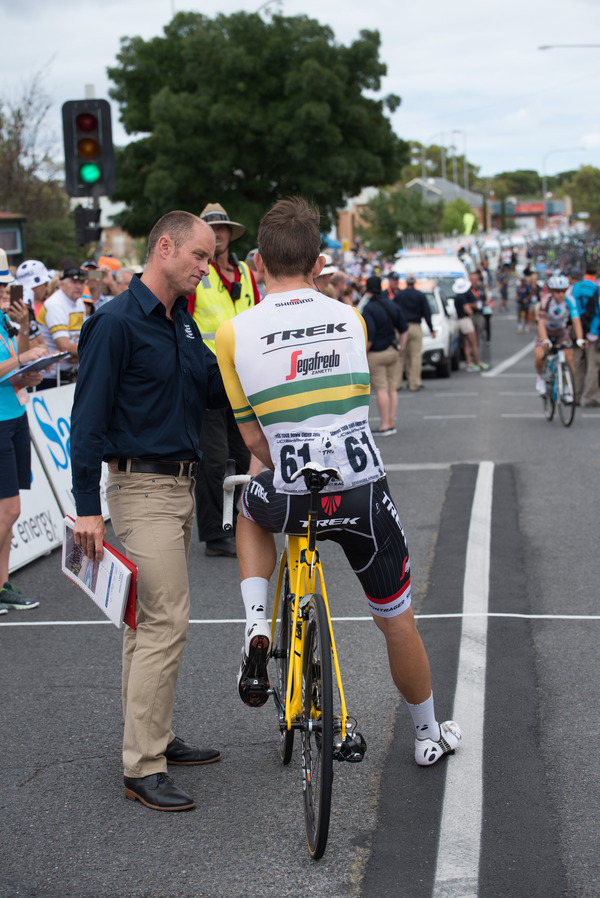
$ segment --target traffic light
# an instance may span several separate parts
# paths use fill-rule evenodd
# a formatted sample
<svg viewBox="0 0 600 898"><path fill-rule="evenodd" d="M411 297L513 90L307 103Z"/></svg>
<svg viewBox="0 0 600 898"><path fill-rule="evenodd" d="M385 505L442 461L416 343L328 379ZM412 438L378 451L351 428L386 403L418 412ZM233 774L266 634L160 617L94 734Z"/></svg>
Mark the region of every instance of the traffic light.
<svg viewBox="0 0 600 898"><path fill-rule="evenodd" d="M100 226L100 218L101 212L100 208L85 208L79 205L74 211L76 239L79 246L91 242L98 242L101 236L102 230Z"/></svg>
<svg viewBox="0 0 600 898"><path fill-rule="evenodd" d="M62 108L65 160L66 192L72 197L91 196L111 196L115 189L114 150L112 140L111 115L109 102L102 99L86 99L65 102Z"/></svg>

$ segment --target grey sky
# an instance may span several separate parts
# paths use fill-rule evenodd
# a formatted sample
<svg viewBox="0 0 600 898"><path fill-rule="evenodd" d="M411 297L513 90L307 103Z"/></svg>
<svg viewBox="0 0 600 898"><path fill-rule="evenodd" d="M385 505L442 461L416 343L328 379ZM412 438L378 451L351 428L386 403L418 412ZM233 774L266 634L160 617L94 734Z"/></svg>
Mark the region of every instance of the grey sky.
<svg viewBox="0 0 600 898"><path fill-rule="evenodd" d="M600 167L600 124L597 113L600 79L600 48L539 50L539 44L600 44L600 1L586 0L506 0L501 4L486 4L478 0L430 0L426 3L397 4L390 0L282 0L269 5L287 15L306 14L332 27L338 41L348 45L364 28L380 30L382 40L381 59L389 66L381 93L398 93L403 101L391 120L399 137L456 146L461 153L465 144L469 160L480 167L483 175L522 168L552 173L589 164ZM148 38L160 34L175 10L194 9L209 16L239 10L256 11L260 0L221 0L220 4L161 0L60 0L57 4L41 0L0 0L3 41L0 62L0 95L14 100L34 73L45 68L44 88L54 103L47 120L50 132L60 141L60 108L63 101L84 96L84 84L93 83L98 97L108 97L107 66L114 64L120 37L138 35ZM118 109L113 102L113 128L118 142L127 140L118 121Z"/></svg>

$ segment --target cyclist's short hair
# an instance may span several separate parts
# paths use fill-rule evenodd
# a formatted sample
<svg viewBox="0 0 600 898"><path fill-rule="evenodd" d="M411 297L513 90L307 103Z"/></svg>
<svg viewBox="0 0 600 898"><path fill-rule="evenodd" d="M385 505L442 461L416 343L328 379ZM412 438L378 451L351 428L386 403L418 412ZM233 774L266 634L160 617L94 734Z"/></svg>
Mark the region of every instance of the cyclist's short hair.
<svg viewBox="0 0 600 898"><path fill-rule="evenodd" d="M320 214L318 208L299 196L278 201L272 209L264 215L259 225L258 236L258 250L270 275L276 278L297 275L310 275L320 254L321 237L320 232Z"/></svg>
<svg viewBox="0 0 600 898"><path fill-rule="evenodd" d="M175 210L162 216L152 229L148 239L147 258L150 259L161 236L167 235L172 239L177 249L189 239L193 231L195 224L201 221L197 216L189 212L180 210Z"/></svg>

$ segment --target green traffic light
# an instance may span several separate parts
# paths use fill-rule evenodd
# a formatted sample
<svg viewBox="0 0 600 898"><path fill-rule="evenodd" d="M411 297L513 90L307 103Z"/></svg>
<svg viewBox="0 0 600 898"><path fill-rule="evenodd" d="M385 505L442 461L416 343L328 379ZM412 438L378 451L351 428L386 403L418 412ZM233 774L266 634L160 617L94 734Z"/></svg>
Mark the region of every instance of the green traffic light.
<svg viewBox="0 0 600 898"><path fill-rule="evenodd" d="M83 183L87 185L92 185L98 182L101 178L102 172L99 166L94 163L86 163L80 167L79 172L80 178Z"/></svg>

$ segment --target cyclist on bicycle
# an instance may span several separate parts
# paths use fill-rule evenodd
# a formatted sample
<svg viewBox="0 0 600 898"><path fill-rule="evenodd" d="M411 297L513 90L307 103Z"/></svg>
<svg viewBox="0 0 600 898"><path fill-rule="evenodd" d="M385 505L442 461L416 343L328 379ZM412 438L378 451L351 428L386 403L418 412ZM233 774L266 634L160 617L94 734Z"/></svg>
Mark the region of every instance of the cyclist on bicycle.
<svg viewBox="0 0 600 898"><path fill-rule="evenodd" d="M548 280L549 294L542 298L539 305L537 321L537 337L534 353L534 365L537 373L536 390L542 397L546 392L546 385L543 375L544 361L548 350L552 345L563 346L566 360L572 370L573 364L573 345L569 331L569 322L571 322L577 338L576 343L582 350L586 346L576 302L567 293L569 286L569 278L561 274L554 274ZM574 401L574 397L566 398Z"/></svg>
<svg viewBox="0 0 600 898"><path fill-rule="evenodd" d="M352 306L334 302L314 289L314 280L322 267L319 211L300 198L279 201L260 223L255 263L267 286L264 302L220 326L216 338L217 358L243 439L268 470L251 480L244 490L237 528L237 548L246 618L245 642L237 685L242 699L255 707L267 701L270 628L266 615L268 581L276 565L275 532L306 533L309 496L303 477L292 481L292 475L310 461L339 470L342 480L331 481L324 490L318 536L338 541L363 587L373 618L386 639L392 678L407 702L415 728L415 760L426 767L460 745L460 730L453 720L438 725L435 715L428 658L414 621L411 603L409 558L401 522L391 497L383 464L368 422L370 388L364 320ZM263 696L253 702L244 684L250 675L264 681Z"/></svg>

